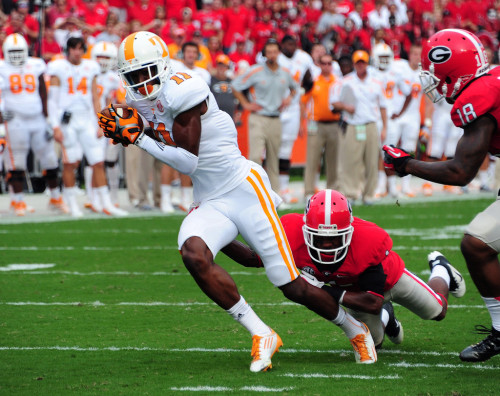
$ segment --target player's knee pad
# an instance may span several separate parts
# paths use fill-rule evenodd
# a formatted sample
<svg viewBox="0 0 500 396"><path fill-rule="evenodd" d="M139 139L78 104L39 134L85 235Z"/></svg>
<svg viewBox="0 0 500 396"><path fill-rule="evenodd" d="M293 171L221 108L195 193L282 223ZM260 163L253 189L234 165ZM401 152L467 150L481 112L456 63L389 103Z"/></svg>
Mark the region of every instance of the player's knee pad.
<svg viewBox="0 0 500 396"><path fill-rule="evenodd" d="M282 173L289 173L291 165L291 160L279 159L279 172Z"/></svg>

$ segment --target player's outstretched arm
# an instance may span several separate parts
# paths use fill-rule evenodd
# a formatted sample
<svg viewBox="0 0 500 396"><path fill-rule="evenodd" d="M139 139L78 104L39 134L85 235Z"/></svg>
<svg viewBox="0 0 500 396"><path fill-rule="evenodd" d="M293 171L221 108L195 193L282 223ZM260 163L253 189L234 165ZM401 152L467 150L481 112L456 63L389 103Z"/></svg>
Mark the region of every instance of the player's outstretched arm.
<svg viewBox="0 0 500 396"><path fill-rule="evenodd" d="M495 122L488 116L483 116L464 127L464 134L458 142L454 158L448 161L434 162L425 162L412 159L407 162L404 170L406 173L414 175L423 179L442 184L465 186L475 177L484 159L487 154L491 138L496 126Z"/></svg>

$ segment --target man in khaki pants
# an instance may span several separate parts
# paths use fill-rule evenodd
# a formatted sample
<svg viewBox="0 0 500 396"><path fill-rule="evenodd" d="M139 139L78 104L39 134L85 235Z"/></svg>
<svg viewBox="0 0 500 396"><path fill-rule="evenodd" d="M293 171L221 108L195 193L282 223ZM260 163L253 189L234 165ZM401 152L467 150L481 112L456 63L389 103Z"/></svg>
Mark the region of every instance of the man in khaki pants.
<svg viewBox="0 0 500 396"><path fill-rule="evenodd" d="M352 202L361 196L363 203L368 205L373 203L378 174L378 161L381 145L381 141L385 141L387 123L386 106L382 83L367 73L369 58L368 52L359 50L354 52L352 59L354 64L355 73L345 77L340 88L332 97L332 106L334 111L343 111L343 117L347 125L345 133L341 136L339 154L339 190ZM379 136L376 123L380 116L382 120L382 130Z"/></svg>
<svg viewBox="0 0 500 396"><path fill-rule="evenodd" d="M332 189L337 188L338 178L338 142L341 131L339 124L340 117L340 113L333 113L330 109L329 94L335 84L339 83L339 79L333 73L332 69L333 59L330 54L325 54L320 57L319 63L322 74L315 78L312 89L303 96L301 100L301 107L303 115L307 111L308 126L307 147L307 156L304 181L305 185L305 192L306 202L315 192L317 187L316 182L320 164L324 152L325 164L325 171L327 179L327 188Z"/></svg>
<svg viewBox="0 0 500 396"><path fill-rule="evenodd" d="M265 149L266 168L272 188L276 193L280 193L278 152L281 144L281 122L279 116L281 111L289 105L297 90L297 85L290 74L276 62L281 48L276 40L271 39L266 42L262 52L266 59L265 64L257 64L251 67L244 73L235 79L232 84L234 95L245 109L251 112L248 123L249 128L249 159L261 165ZM248 89L252 89L252 99L251 101L241 92ZM289 89L291 94L286 96Z"/></svg>

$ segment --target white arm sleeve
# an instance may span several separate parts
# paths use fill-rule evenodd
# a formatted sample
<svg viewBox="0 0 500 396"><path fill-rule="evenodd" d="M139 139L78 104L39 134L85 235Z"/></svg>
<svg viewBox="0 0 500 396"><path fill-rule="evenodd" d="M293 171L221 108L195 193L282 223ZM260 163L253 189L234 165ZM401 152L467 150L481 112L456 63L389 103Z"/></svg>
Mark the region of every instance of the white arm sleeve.
<svg viewBox="0 0 500 396"><path fill-rule="evenodd" d="M48 120L52 128L59 127L61 118L61 106L59 104L60 86L55 85L51 85L48 94Z"/></svg>
<svg viewBox="0 0 500 396"><path fill-rule="evenodd" d="M198 157L184 149L179 147L172 147L156 141L143 133L142 133L134 144L139 147L157 159L184 174L189 175L193 173L196 169L198 164Z"/></svg>

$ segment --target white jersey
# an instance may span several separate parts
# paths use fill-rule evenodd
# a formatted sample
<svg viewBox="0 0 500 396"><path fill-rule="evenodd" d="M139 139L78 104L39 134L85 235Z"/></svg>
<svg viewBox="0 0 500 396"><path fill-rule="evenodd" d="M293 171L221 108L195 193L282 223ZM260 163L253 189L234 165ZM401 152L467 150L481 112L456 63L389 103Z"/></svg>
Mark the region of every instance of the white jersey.
<svg viewBox="0 0 500 396"><path fill-rule="evenodd" d="M389 70L385 72L371 68L370 71L373 71L374 76L383 83L384 90L387 104L387 117L390 118L393 114L398 113L402 109L405 99L411 92L411 86L408 81L405 80L404 72L405 68L404 61L394 61Z"/></svg>
<svg viewBox="0 0 500 396"><path fill-rule="evenodd" d="M302 81L307 70L313 69L314 65L313 58L312 60L311 56L301 49L297 49L294 53L292 57L290 58L281 53L279 54L278 59L278 64L288 70L291 75L298 85L300 87ZM300 94L297 92L292 101L291 105L284 111L291 111L291 108L299 106L300 102Z"/></svg>
<svg viewBox="0 0 500 396"><path fill-rule="evenodd" d="M83 58L79 65L75 65L64 59L58 59L48 63L48 75L59 77L60 85L59 103L63 112L68 111L72 113L79 112L93 112L92 89L92 82L95 77L100 74L100 68L97 62Z"/></svg>
<svg viewBox="0 0 500 396"><path fill-rule="evenodd" d="M28 57L24 65L17 67L11 65L4 60L0 60L0 87L3 102L2 107L4 111L12 111L21 115L30 117L42 113L42 101L39 92L39 78L46 70L45 62L41 59L37 58Z"/></svg>
<svg viewBox="0 0 500 396"><path fill-rule="evenodd" d="M199 76L186 72L178 72L173 74L164 85L158 97L154 100L133 101L127 94L127 103L138 110L140 114L146 118L150 125L159 131L163 130L172 137L172 127L175 119L179 114L188 110L206 100L208 107L207 112L201 116L201 133L197 168L190 176L193 182L195 204L221 195L237 187L247 176L251 168L251 162L241 155L237 142L237 132L231 117L225 112L220 110L215 99L208 86Z"/></svg>
<svg viewBox="0 0 500 396"><path fill-rule="evenodd" d="M201 77L209 86L211 81L211 77L210 73L206 69L196 66L192 69L188 68L184 63L176 60L171 59L170 61L170 65L173 73L180 71L185 71L189 73L199 75L197 76Z"/></svg>
<svg viewBox="0 0 500 396"><path fill-rule="evenodd" d="M411 87L411 91L412 99L409 104L406 110L402 115L402 117L409 116L416 117L416 116L420 117L420 108L423 92L419 76L419 69L414 70L408 65L404 73L404 77L405 83Z"/></svg>
<svg viewBox="0 0 500 396"><path fill-rule="evenodd" d="M107 106L113 93L121 87L121 81L118 75L110 70L104 73L100 73L97 77L98 92L100 101L100 108L103 108Z"/></svg>

